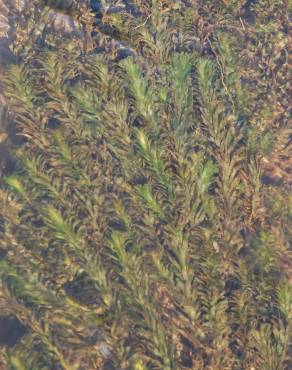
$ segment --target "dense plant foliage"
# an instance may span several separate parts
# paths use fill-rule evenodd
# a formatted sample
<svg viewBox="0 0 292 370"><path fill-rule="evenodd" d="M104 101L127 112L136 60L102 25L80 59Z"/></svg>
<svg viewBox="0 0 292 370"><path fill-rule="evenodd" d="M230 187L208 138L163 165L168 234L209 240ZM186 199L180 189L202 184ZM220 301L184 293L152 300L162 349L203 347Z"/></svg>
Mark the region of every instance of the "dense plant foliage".
<svg viewBox="0 0 292 370"><path fill-rule="evenodd" d="M14 122L23 140L22 145L11 147L15 161L14 170L2 173L0 190L0 317L17 318L23 336L9 345L2 338L2 369L32 370L155 369L265 370L288 369L291 338L292 309L290 229L289 224L292 215L291 178L291 124L289 113L288 53L290 1L201 0L187 1L160 1L136 0L131 4L121 2L70 2L70 7L61 7L55 2L30 1L16 19L16 32L11 49L21 63L9 65L2 78L9 111L9 121ZM54 27L53 12L60 11L72 19L70 31Z"/></svg>

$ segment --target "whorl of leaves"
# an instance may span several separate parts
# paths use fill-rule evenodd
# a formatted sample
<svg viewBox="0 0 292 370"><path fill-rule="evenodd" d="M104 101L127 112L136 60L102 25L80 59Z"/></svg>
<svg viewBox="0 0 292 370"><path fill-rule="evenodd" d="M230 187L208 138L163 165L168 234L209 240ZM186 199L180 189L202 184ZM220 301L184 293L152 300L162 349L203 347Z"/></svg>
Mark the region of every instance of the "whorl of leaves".
<svg viewBox="0 0 292 370"><path fill-rule="evenodd" d="M103 1L102 13L95 17L86 7L77 6L73 15L80 33L66 39L56 29L47 27L48 8L29 5L26 10L31 15L27 38L21 44L16 40L12 48L22 62L8 67L2 78L10 116L25 141L21 146L11 148L15 159L15 171L2 173L0 193L0 316L17 318L25 328L25 335L13 346L6 345L0 364L5 369L29 370L154 369L265 370L288 369L291 352L292 307L290 230L288 225L292 215L291 180L291 129L288 112L288 20L291 3L283 1L136 1L129 5L119 1L120 11L115 11Z"/></svg>

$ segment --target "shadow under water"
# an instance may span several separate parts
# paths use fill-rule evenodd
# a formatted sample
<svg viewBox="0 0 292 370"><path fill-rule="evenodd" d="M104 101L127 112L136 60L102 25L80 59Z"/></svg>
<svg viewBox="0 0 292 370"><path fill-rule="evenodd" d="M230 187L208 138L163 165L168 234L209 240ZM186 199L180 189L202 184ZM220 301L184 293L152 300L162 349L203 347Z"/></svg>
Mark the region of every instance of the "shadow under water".
<svg viewBox="0 0 292 370"><path fill-rule="evenodd" d="M4 316L0 316L0 345L5 346L11 347L18 343L24 335L26 335L28 331L26 327L14 316L6 315L2 315Z"/></svg>

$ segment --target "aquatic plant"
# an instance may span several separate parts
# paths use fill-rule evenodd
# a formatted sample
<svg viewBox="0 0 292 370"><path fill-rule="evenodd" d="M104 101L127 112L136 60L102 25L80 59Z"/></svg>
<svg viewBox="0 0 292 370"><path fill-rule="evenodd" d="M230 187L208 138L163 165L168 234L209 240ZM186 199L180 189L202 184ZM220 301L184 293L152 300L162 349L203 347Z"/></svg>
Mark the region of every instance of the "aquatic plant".
<svg viewBox="0 0 292 370"><path fill-rule="evenodd" d="M5 369L29 370L48 369L135 369L225 369L288 369L291 352L292 303L290 231L291 209L291 132L286 106L288 87L286 82L288 39L285 28L288 6L275 0L267 2L233 1L136 1L117 12L110 7L99 17L82 8L76 19L83 33L65 40L62 33L52 28L48 38L42 26L47 9L29 6L33 27L29 29L29 36L12 49L23 62L7 67L3 77L10 120L16 124L24 144L10 147L15 160L15 169L3 173L0 190L0 316L16 319L23 336L11 345L6 343L1 360ZM90 36L92 48L82 47ZM279 15L276 22L270 21L275 14Z"/></svg>

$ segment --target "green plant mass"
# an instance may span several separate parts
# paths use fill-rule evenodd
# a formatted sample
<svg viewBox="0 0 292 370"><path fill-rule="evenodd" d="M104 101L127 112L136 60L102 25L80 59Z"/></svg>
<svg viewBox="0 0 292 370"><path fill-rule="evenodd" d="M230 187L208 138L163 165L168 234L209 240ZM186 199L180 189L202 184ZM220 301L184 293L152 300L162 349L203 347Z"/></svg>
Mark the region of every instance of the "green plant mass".
<svg viewBox="0 0 292 370"><path fill-rule="evenodd" d="M292 215L291 176L291 118L289 111L289 22L291 7L290 1L266 0L121 1L42 1L34 0L10 7L9 51L16 57L0 70L5 123L0 143L0 153L4 152L0 168L0 370L11 370L283 370L291 368L292 288L291 219Z"/></svg>

